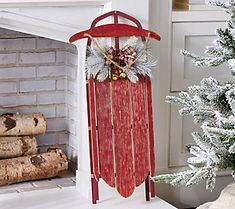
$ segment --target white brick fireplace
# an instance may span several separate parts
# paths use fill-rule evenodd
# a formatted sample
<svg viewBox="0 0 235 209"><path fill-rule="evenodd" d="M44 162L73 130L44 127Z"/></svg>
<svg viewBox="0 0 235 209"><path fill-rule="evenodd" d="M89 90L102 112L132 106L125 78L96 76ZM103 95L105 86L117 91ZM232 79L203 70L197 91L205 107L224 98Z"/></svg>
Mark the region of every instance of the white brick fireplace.
<svg viewBox="0 0 235 209"><path fill-rule="evenodd" d="M77 49L74 45L54 40L18 32L1 28L0 33L0 114L8 112L18 112L23 113L42 112L47 119L48 128L46 134L42 136L37 136L40 152L45 152L49 146L54 146L59 147L66 152L69 160L71 170L76 170L77 164L78 142L77 138L78 120L77 101L78 95L76 77L77 79Z"/></svg>
<svg viewBox="0 0 235 209"><path fill-rule="evenodd" d="M137 6L135 0L129 0L125 2L117 0L19 0L0 0L0 113L7 112L30 112L39 111L44 113L47 118L48 124L48 134L38 137L38 141L42 150L44 150L51 145L57 145L66 151L72 168L77 170L77 189L84 195L88 197L90 193L90 177L88 136L87 119L85 77L85 62L86 40L77 41L74 45L68 44L68 40L70 36L77 32L88 28L94 18L106 12L113 10L119 10L127 13L139 19L145 28L148 26L148 0L144 1L139 1Z"/></svg>

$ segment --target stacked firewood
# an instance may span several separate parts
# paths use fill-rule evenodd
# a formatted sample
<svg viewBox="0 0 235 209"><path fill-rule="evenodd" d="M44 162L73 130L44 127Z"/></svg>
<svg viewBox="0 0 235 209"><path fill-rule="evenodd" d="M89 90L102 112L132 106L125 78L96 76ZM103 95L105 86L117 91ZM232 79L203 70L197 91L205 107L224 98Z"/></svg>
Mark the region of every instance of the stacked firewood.
<svg viewBox="0 0 235 209"><path fill-rule="evenodd" d="M68 169L68 163L66 155L62 151L58 149L49 149L47 153L38 154L38 145L36 140L35 135L44 134L46 133L47 125L46 120L42 113L24 114L18 114L7 113L0 116L0 185L3 185L32 180L48 178L59 176L65 173Z"/></svg>

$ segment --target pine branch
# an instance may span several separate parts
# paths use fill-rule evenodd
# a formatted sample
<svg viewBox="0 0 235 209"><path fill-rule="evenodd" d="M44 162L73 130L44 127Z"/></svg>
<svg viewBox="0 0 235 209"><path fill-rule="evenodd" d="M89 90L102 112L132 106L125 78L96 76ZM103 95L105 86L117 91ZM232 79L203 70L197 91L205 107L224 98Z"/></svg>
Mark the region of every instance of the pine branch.
<svg viewBox="0 0 235 209"><path fill-rule="evenodd" d="M124 68L124 72L125 72L128 78L131 82L135 83L139 80L138 77L134 71L129 69L130 68Z"/></svg>
<svg viewBox="0 0 235 209"><path fill-rule="evenodd" d="M189 170L177 173L169 174L157 175L159 176L152 177L152 180L157 183L163 182L171 184L173 186L180 185L178 184L184 185L188 187L190 187L193 185L197 184L201 181L207 179L207 189L210 189L211 191L214 189L215 181L215 176L216 170L214 170L209 167L203 167L203 168L196 170ZM209 179L208 177L209 175Z"/></svg>
<svg viewBox="0 0 235 209"><path fill-rule="evenodd" d="M186 170L188 171L178 172L180 173L166 174L160 175L152 177L152 179L154 182L158 182L158 183L162 182L169 183L174 186L180 183L183 184L185 184L187 181L188 180L197 172L192 170Z"/></svg>
<svg viewBox="0 0 235 209"><path fill-rule="evenodd" d="M209 46L205 51L205 55L207 56L199 56L184 50L182 52L183 55L189 58L193 61L196 66L207 67L213 67L218 66L226 62L232 73L232 75L235 75L235 69L234 65L232 66L228 62L235 57L235 14L234 3L232 0L228 3L225 3L217 1L218 2L211 2L212 5L220 7L224 9L230 16L226 23L227 27L225 29L219 28L216 31L217 38L214 42L214 46Z"/></svg>
<svg viewBox="0 0 235 209"><path fill-rule="evenodd" d="M229 148L229 150L228 150L230 154L235 154L235 141Z"/></svg>

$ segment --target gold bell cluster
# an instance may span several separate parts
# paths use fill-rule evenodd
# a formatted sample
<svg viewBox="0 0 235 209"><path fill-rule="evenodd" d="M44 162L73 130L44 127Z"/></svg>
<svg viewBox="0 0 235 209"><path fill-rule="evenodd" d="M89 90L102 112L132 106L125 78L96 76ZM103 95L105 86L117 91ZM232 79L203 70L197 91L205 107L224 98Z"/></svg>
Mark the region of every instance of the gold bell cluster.
<svg viewBox="0 0 235 209"><path fill-rule="evenodd" d="M116 81L116 80L120 79L124 79L128 76L127 75L123 70L119 69L120 70L116 70L112 72L112 80Z"/></svg>

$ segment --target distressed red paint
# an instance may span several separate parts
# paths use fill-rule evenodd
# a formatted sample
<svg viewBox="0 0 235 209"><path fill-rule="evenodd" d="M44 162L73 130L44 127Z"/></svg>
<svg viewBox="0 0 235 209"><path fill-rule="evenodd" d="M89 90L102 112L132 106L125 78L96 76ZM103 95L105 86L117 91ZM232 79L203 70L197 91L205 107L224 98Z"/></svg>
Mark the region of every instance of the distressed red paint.
<svg viewBox="0 0 235 209"><path fill-rule="evenodd" d="M135 182L136 186L138 186L144 182L149 173L149 159L148 154L149 156L148 141L147 128L146 107L146 94L145 96L146 89L145 80L143 76L139 76L139 81L135 84L130 82L131 86L132 109L131 114L132 112L132 127L134 151L134 155L135 175Z"/></svg>
<svg viewBox="0 0 235 209"><path fill-rule="evenodd" d="M113 115L114 133L115 151L116 173L117 191L124 197L128 197L133 193L135 185L134 180L134 167L133 163L134 159L132 154L133 150L131 134L131 122L130 111L131 113L130 105L129 82L126 78L125 80L119 80L115 82L112 82L112 99Z"/></svg>
<svg viewBox="0 0 235 209"><path fill-rule="evenodd" d="M155 170L155 163L154 146L154 139L153 122L152 105L152 92L151 81L149 77L146 77L147 90L147 94L148 112L148 118L149 136L149 147L150 153L149 151L150 159L150 175L153 176L154 176Z"/></svg>
<svg viewBox="0 0 235 209"><path fill-rule="evenodd" d="M99 151L100 161L99 160L100 168L100 174L106 183L112 187L116 186L115 185L114 159L113 143L112 130L112 120L111 111L112 113L111 104L111 99L110 82L107 80L103 82L96 82L96 106L97 110L98 130Z"/></svg>
<svg viewBox="0 0 235 209"><path fill-rule="evenodd" d="M95 98L95 92L94 79L91 79L89 82L88 86L89 90L88 89L89 96L88 94L89 100L89 114L90 120L89 118L90 124L90 135L91 139L90 140L90 144L92 152L92 158L93 158L91 162L92 162L93 174L96 180L99 181L99 171L98 152L97 142L96 121L96 117Z"/></svg>
<svg viewBox="0 0 235 209"><path fill-rule="evenodd" d="M86 34L88 34L92 36L93 37L119 37L136 36L140 36L145 37L150 36L150 38L153 38L157 40L160 40L160 36L152 31L141 29L137 27L125 24L105 24L107 25L103 25L92 28L91 29L80 32L72 36L69 40L71 42L73 42L79 39L85 38L87 37Z"/></svg>

